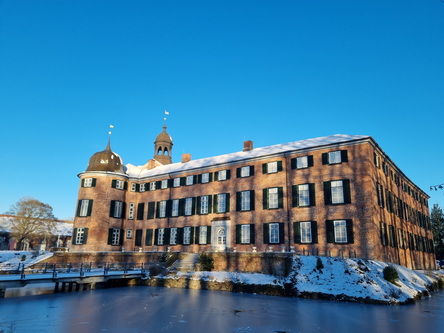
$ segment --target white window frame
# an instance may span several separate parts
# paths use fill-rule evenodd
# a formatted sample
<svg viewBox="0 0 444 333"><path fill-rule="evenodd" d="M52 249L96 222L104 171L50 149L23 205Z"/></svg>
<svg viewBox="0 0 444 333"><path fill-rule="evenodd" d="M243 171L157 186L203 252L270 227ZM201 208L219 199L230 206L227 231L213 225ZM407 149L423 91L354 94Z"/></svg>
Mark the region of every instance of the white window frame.
<svg viewBox="0 0 444 333"><path fill-rule="evenodd" d="M337 181L332 181L330 182L331 188L331 200L332 204L341 204L345 202L344 193L343 181L341 180L335 180Z"/></svg>
<svg viewBox="0 0 444 333"><path fill-rule="evenodd" d="M277 173L278 171L278 162L276 161L272 161L274 162L268 162L267 165L267 173Z"/></svg>
<svg viewBox="0 0 444 333"><path fill-rule="evenodd" d="M192 215L192 199L194 198L190 197L189 198L185 198L185 207L184 212L185 216L189 216Z"/></svg>
<svg viewBox="0 0 444 333"><path fill-rule="evenodd" d="M251 175L250 170L250 166L242 166L240 172L240 174L241 178L248 177Z"/></svg>
<svg viewBox="0 0 444 333"><path fill-rule="evenodd" d="M341 151L339 150L336 151L328 152L328 160L329 164L337 164L342 162L342 160Z"/></svg>
<svg viewBox="0 0 444 333"><path fill-rule="evenodd" d="M131 183L131 187L130 191L133 192L137 191L136 190L136 185L138 184L134 183Z"/></svg>
<svg viewBox="0 0 444 333"><path fill-rule="evenodd" d="M188 245L191 244L191 227L184 227L183 230L183 243L184 245Z"/></svg>
<svg viewBox="0 0 444 333"><path fill-rule="evenodd" d="M128 219L130 220L134 219L135 203L131 203L133 202L129 203L128 215Z"/></svg>
<svg viewBox="0 0 444 333"><path fill-rule="evenodd" d="M120 180L116 180L116 189L123 190L124 188L124 181Z"/></svg>
<svg viewBox="0 0 444 333"><path fill-rule="evenodd" d="M75 242L76 245L80 245L84 243L84 240L85 228L81 227L82 228L77 228L77 232Z"/></svg>
<svg viewBox="0 0 444 333"><path fill-rule="evenodd" d="M347 235L347 224L346 220L335 220L333 221L334 227L334 231L335 243L346 243L348 242Z"/></svg>
<svg viewBox="0 0 444 333"><path fill-rule="evenodd" d="M165 189L168 188L168 179L165 179L161 181L161 189Z"/></svg>
<svg viewBox="0 0 444 333"><path fill-rule="evenodd" d="M310 221L306 221L304 222L300 222L300 227L301 243L312 243L312 225Z"/></svg>
<svg viewBox="0 0 444 333"><path fill-rule="evenodd" d="M180 187L181 180L180 177L177 177L173 179L173 187Z"/></svg>
<svg viewBox="0 0 444 333"><path fill-rule="evenodd" d="M241 225L241 244L247 244L251 243L251 226L248 224L244 225Z"/></svg>
<svg viewBox="0 0 444 333"><path fill-rule="evenodd" d="M200 226L199 229L199 243L200 245L207 244L207 226Z"/></svg>
<svg viewBox="0 0 444 333"><path fill-rule="evenodd" d="M163 200L165 201L159 201L159 217L162 218L166 217L166 205L167 201Z"/></svg>
<svg viewBox="0 0 444 333"><path fill-rule="evenodd" d="M149 183L150 185L150 191L152 191L156 190L156 182L154 181Z"/></svg>
<svg viewBox="0 0 444 333"><path fill-rule="evenodd" d="M218 180L221 181L227 180L227 170L222 170L218 171Z"/></svg>
<svg viewBox="0 0 444 333"><path fill-rule="evenodd" d="M209 196L207 195L200 197L200 214L208 214L209 206Z"/></svg>
<svg viewBox="0 0 444 333"><path fill-rule="evenodd" d="M241 211L247 211L251 210L251 192L249 191L241 191L241 208L240 206Z"/></svg>
<svg viewBox="0 0 444 333"><path fill-rule="evenodd" d="M134 230L130 229L127 229L126 236L127 239L131 239L132 237L132 231Z"/></svg>
<svg viewBox="0 0 444 333"><path fill-rule="evenodd" d="M120 232L121 230L117 228L113 228L112 235L111 245L119 245L120 241Z"/></svg>
<svg viewBox="0 0 444 333"><path fill-rule="evenodd" d="M122 213L123 203L124 202L115 200L114 202L115 202L113 214L114 219L115 218L120 218L122 217Z"/></svg>
<svg viewBox="0 0 444 333"><path fill-rule="evenodd" d="M279 223L269 223L269 243L272 244L278 244L280 240L279 237Z"/></svg>
<svg viewBox="0 0 444 333"><path fill-rule="evenodd" d="M172 202L172 210L171 215L172 217L176 217L179 216L179 199L173 199Z"/></svg>
<svg viewBox="0 0 444 333"><path fill-rule="evenodd" d="M209 175L211 174L207 173L203 173L201 176L201 183L209 183L209 177L210 179Z"/></svg>
<svg viewBox="0 0 444 333"><path fill-rule="evenodd" d="M139 191L141 192L145 192L146 190L146 183L142 183L141 185L140 183Z"/></svg>
<svg viewBox="0 0 444 333"><path fill-rule="evenodd" d="M84 217L88 216L88 211L90 200L88 199L82 199L81 201L81 205L80 209L79 214L80 217Z"/></svg>
<svg viewBox="0 0 444 333"><path fill-rule="evenodd" d="M188 176L186 176L186 184L187 186L195 184L194 183L194 176L192 175Z"/></svg>
<svg viewBox="0 0 444 333"><path fill-rule="evenodd" d="M279 208L279 192L277 187L273 188L269 188L267 192L268 200L268 209L274 209Z"/></svg>
<svg viewBox="0 0 444 333"><path fill-rule="evenodd" d="M299 207L303 207L310 206L310 188L309 184L300 184L302 185L298 185L298 205Z"/></svg>
<svg viewBox="0 0 444 333"><path fill-rule="evenodd" d="M301 156L296 158L296 168L299 169L308 168L308 156Z"/></svg>
<svg viewBox="0 0 444 333"><path fill-rule="evenodd" d="M84 183L83 187L92 187L92 184L93 178L84 178Z"/></svg>
<svg viewBox="0 0 444 333"><path fill-rule="evenodd" d="M227 197L226 193L222 193L217 195L217 212L220 213L225 213L227 208L226 197Z"/></svg>
<svg viewBox="0 0 444 333"><path fill-rule="evenodd" d="M175 227L170 229L170 245L176 245L177 243L177 228Z"/></svg>
<svg viewBox="0 0 444 333"><path fill-rule="evenodd" d="M158 231L158 240L157 244L160 245L164 245L164 237L165 229L163 228L159 228Z"/></svg>

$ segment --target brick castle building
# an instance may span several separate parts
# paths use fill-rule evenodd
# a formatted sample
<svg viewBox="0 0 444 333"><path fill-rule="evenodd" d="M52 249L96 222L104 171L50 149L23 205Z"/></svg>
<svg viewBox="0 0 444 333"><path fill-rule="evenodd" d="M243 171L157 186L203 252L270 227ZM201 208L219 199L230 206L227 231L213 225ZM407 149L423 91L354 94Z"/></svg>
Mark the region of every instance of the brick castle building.
<svg viewBox="0 0 444 333"><path fill-rule="evenodd" d="M143 166L124 165L121 157L112 151L109 142L105 150L96 153L90 158L87 170L79 174L80 184L71 251L175 251L190 252L213 251L262 252L271 251L318 255L353 257L391 262L415 269L433 269L435 261L427 195L410 180L383 151L372 137L359 135L335 135L254 149L251 141L245 141L242 151L229 154L195 160L188 154L184 154L180 163L172 163L173 142L165 126L154 142L154 157Z"/></svg>

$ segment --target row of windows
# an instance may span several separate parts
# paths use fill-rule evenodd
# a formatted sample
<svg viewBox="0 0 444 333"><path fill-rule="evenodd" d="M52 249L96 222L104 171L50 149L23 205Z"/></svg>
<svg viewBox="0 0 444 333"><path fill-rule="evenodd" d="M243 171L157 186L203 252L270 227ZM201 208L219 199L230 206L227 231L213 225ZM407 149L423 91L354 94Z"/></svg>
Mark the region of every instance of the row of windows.
<svg viewBox="0 0 444 333"><path fill-rule="evenodd" d="M380 224L380 236L382 245L387 246L396 247L402 249L408 249L412 250L425 252L430 253L434 253L433 240L422 236L410 233L405 230L397 229L397 235L396 230L393 225L388 225L381 221Z"/></svg>
<svg viewBox="0 0 444 333"><path fill-rule="evenodd" d="M222 193L220 194L166 200L155 202L148 202L147 219L184 216L189 216L197 214L202 215L213 213L225 213L230 211L230 193ZM350 186L350 180L336 180L323 183L324 191L324 202L328 205L344 204L351 203ZM292 206L296 207L316 206L315 183L292 185ZM284 198L282 187L274 187L263 189L262 194L263 209L278 209L283 208ZM247 190L245 191L236 192L236 211L248 211L255 210L255 190ZM137 206L137 213L135 203L130 203L128 211L128 219L134 219L143 220L145 215L145 203L139 203ZM121 201L112 200L110 207L110 217L119 218L124 218L126 203ZM79 201L77 216L82 217L91 216L93 200L84 199Z"/></svg>
<svg viewBox="0 0 444 333"><path fill-rule="evenodd" d="M400 218L426 229L431 230L431 226L430 217L419 211L411 207L404 202L388 190L384 188L381 184L378 183L376 184L378 204L381 208L386 208L388 212L396 214Z"/></svg>
<svg viewBox="0 0 444 333"><path fill-rule="evenodd" d="M428 207L428 202L426 198L420 195L418 191L413 190L413 188L406 183L402 181L398 174L392 170L388 167L387 163L383 162L381 163L379 155L377 155L375 151L374 154L374 162L377 168L382 168L385 175L390 177L393 183L394 183L398 186L402 186L403 191L411 196L416 200L427 207Z"/></svg>
<svg viewBox="0 0 444 333"><path fill-rule="evenodd" d="M146 229L144 245L148 246L155 245L189 245L193 244L206 245L211 243L211 226L201 226L197 227L164 228L154 229ZM327 243L348 244L353 243L353 231L352 220L326 220L326 235ZM293 222L294 243L301 244L313 244L318 243L317 221ZM283 244L285 241L284 223L279 222L263 223L263 244ZM236 235L235 240L236 244L256 244L256 239L255 224L238 224L236 227ZM108 245L122 245L123 241L124 229L110 228L108 234ZM86 244L87 240L88 228L75 228L73 239L75 245ZM143 240L143 229L135 229L135 246L142 246ZM133 234L132 229L128 229L126 237L130 239L133 238Z"/></svg>

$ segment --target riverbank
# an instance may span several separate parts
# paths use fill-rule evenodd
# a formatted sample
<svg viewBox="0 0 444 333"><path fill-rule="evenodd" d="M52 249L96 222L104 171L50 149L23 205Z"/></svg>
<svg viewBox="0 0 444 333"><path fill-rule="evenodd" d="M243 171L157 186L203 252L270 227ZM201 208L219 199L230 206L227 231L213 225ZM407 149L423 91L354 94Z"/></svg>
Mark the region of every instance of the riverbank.
<svg viewBox="0 0 444 333"><path fill-rule="evenodd" d="M432 291L442 289L444 282L444 271L413 271L402 266L390 264L398 273L399 279L392 283L384 279L383 271L389 264L371 260L353 259L344 259L332 257L294 256L290 273L286 276L278 276L265 274L217 271L171 272L167 274L152 276L146 281L146 285L180 288L202 289L284 296L375 304L408 304L425 297L430 296Z"/></svg>

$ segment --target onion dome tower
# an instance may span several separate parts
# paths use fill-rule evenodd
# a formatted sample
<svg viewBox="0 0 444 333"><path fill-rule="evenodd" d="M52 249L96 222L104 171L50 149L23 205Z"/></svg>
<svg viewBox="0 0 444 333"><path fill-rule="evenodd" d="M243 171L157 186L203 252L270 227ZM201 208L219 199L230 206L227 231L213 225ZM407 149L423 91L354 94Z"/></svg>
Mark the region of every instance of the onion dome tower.
<svg viewBox="0 0 444 333"><path fill-rule="evenodd" d="M155 151L154 152L154 159L163 165L172 163L172 151L173 141L171 137L166 130L166 125L164 125L163 130L156 138L154 142Z"/></svg>
<svg viewBox="0 0 444 333"><path fill-rule="evenodd" d="M110 139L109 137L107 146L105 150L95 153L89 160L88 167L86 171L99 171L120 173L124 174L124 169L123 162L120 156L112 151L110 147Z"/></svg>

